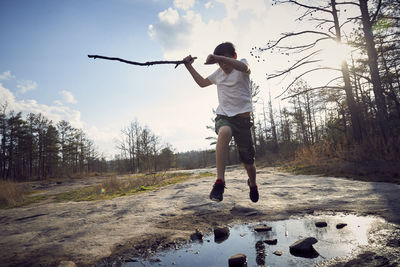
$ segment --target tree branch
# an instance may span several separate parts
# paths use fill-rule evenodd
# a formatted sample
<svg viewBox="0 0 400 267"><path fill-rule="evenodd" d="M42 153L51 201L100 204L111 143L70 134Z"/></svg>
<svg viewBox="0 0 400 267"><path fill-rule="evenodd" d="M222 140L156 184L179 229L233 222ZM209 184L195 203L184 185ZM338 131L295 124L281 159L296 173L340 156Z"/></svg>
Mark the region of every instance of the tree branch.
<svg viewBox="0 0 400 267"><path fill-rule="evenodd" d="M376 20L378 14L380 10L382 2L383 1L379 0L378 3L377 9L374 15L371 20L371 24L375 24L374 23Z"/></svg>
<svg viewBox="0 0 400 267"><path fill-rule="evenodd" d="M384 16L386 15L382 16L382 18L384 18L396 20L400 20L400 17L388 16Z"/></svg>
<svg viewBox="0 0 400 267"><path fill-rule="evenodd" d="M307 59L320 52L322 50L318 50L311 53L297 61L291 66L287 69L276 74L272 74L268 76L267 75L267 79L271 79L276 78L297 68L303 65L318 62L322 60L316 60L304 61Z"/></svg>
<svg viewBox="0 0 400 267"><path fill-rule="evenodd" d="M292 33L284 33L283 36L276 41L270 46L266 48L260 50L265 50L274 48L276 46L283 40L287 38L299 35L310 33L314 34L318 34L323 35L328 37L329 38L334 39L336 38L328 34L323 32L315 31L307 30L309 31L304 31Z"/></svg>
<svg viewBox="0 0 400 267"><path fill-rule="evenodd" d="M274 98L279 98L281 96L288 90L289 90L292 85L299 79L303 76L309 73L320 70L331 70L342 71L340 70L335 68L325 67L319 67L321 68L317 68L306 71L301 74L294 79L281 94Z"/></svg>
<svg viewBox="0 0 400 267"><path fill-rule="evenodd" d="M342 90L343 88L344 87L334 86L319 86L321 87L316 87L310 88L295 94L282 98L282 100L284 100L290 98L295 97L297 96L313 90L322 89L338 89Z"/></svg>
<svg viewBox="0 0 400 267"><path fill-rule="evenodd" d="M303 45L295 46L291 47L291 46L286 47L284 46L278 46L275 48L279 49L290 50L296 50L291 52L294 53L301 53L311 48L315 47L315 45L321 41L327 40L332 38L328 37L323 37L318 39L317 39L312 43L307 44Z"/></svg>
<svg viewBox="0 0 400 267"><path fill-rule="evenodd" d="M360 5L358 3L352 2L336 2L336 5L355 5L359 7Z"/></svg>
<svg viewBox="0 0 400 267"><path fill-rule="evenodd" d="M312 9L320 11L330 13L331 15L332 11L330 10L319 7L311 6L300 3L294 0L288 0L286 1L282 1L278 3L292 3L305 8Z"/></svg>
<svg viewBox="0 0 400 267"><path fill-rule="evenodd" d="M143 63L139 62L130 61L123 59L115 57L108 57L97 55L88 55L89 59L90 58L96 59L97 58L109 60L116 60L125 63L135 65L144 66L148 66L160 64L176 64L175 67L176 68L181 64L182 64L186 63L182 60L178 61L151 61Z"/></svg>

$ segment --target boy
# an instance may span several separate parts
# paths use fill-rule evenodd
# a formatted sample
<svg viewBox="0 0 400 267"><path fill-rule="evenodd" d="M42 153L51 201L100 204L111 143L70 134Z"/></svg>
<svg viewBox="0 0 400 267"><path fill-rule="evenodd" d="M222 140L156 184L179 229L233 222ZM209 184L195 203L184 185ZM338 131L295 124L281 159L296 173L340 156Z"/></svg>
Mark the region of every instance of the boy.
<svg viewBox="0 0 400 267"><path fill-rule="evenodd" d="M246 59L238 60L234 45L228 41L219 45L215 48L214 53L208 56L205 64L218 64L220 68L205 79L193 68L192 64L196 58L190 55L184 58L186 68L190 73L197 84L201 87L205 87L213 84L217 85L219 105L216 111L217 116L215 120L215 130L218 136L216 148L216 157L217 179L210 194L210 199L217 201L222 201L225 185L225 169L226 161L229 150L229 142L233 136L238 147L240 159L244 165L248 175L248 185L250 189L250 199L254 202L258 202L259 196L256 181L256 169L254 163L254 157L255 153L251 136L251 130L252 124L250 120L250 113L252 110L251 95L249 87L249 77L250 71Z"/></svg>

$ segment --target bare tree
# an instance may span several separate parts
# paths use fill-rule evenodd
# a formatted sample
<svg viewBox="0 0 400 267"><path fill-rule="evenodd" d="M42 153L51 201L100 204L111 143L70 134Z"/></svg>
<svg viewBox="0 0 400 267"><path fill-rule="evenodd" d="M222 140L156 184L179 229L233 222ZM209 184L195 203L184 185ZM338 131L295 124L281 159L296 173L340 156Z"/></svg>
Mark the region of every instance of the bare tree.
<svg viewBox="0 0 400 267"><path fill-rule="evenodd" d="M313 87L308 88L307 91L320 89L331 90L344 89L352 123L353 136L356 141L361 141L362 137L361 122L359 117L353 94L347 62L343 60L340 70L332 66L317 66L323 61L319 57L321 50L317 47L326 41L342 43L342 38L341 27L349 21L340 24L338 14L336 0L331 0L330 2L322 1L320 5L309 5L307 1L284 0L274 2L277 4L289 3L297 6L305 10L304 14L297 18L300 21L307 19L311 22L314 22L314 29L295 32L284 33L282 37L275 41L270 41L266 48L259 49L260 51L275 50L288 55L293 54L306 54L297 60L289 67L274 74L268 75L268 79L276 78L298 70L302 72L295 76L280 96L289 90L299 80L312 73L329 70L334 71L340 71L344 86L337 86L331 84L338 81L339 77L335 77L323 86ZM310 36L311 35L316 37L307 43L295 45L284 45L285 41L293 41L294 38ZM326 25L328 30L323 30ZM298 94L289 97L296 97ZM336 30L333 33L332 29Z"/></svg>

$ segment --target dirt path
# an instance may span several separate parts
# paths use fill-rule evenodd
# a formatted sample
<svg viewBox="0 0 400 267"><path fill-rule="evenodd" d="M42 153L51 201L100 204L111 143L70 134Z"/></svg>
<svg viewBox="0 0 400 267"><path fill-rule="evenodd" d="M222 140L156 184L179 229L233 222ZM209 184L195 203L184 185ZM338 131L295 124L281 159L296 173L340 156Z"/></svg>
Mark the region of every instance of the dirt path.
<svg viewBox="0 0 400 267"><path fill-rule="evenodd" d="M391 223L400 225L400 185L385 183L372 183L336 178L314 176L294 175L280 172L273 168L265 168L257 170L260 199L259 203L252 203L248 196L247 178L243 169L234 167L227 170L227 188L224 195L224 201L220 203L209 201L208 195L215 177L208 177L190 180L146 193L104 201L33 204L27 207L4 210L0 210L0 265L5 266L26 264L33 265L54 265L63 260L70 260L80 265L91 265L106 257L122 255L126 253L142 253L151 247L159 247L175 240L187 240L196 228L207 232L217 225L224 225L235 222L287 219L290 215L302 215L317 212L347 212L362 215L374 215L382 217ZM60 184L58 191L63 191Z"/></svg>

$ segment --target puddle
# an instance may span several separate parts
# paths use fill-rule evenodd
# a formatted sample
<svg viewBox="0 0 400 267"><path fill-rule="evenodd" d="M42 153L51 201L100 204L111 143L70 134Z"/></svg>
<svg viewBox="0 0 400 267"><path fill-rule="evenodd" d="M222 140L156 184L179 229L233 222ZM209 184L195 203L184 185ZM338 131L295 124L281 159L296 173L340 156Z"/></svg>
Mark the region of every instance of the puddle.
<svg viewBox="0 0 400 267"><path fill-rule="evenodd" d="M203 237L203 242L193 242L175 250L170 250L157 253L150 259L133 258L131 262L125 262L124 266L180 266L184 267L191 266L228 266L228 260L233 254L241 253L247 255L247 266L255 266L262 265L264 260L266 266L312 266L316 264L335 257L349 256L359 246L368 244L368 231L373 224L383 220L373 217L363 217L352 215L329 215L311 216L271 222L264 221L256 223L230 226L230 236L224 242L214 242L214 234ZM314 237L319 241L313 246L319 255L309 258L295 256L290 253L289 246L298 240L307 237ZM265 256L257 256L256 245L257 241L264 241L268 239L277 239L277 245L270 245L262 242L265 246L264 252ZM262 232L254 232L254 225L266 224L272 227L272 231ZM326 221L328 226L319 228L314 224L319 221ZM338 223L348 224L341 229L335 228ZM273 253L279 249L282 253L279 257Z"/></svg>

